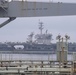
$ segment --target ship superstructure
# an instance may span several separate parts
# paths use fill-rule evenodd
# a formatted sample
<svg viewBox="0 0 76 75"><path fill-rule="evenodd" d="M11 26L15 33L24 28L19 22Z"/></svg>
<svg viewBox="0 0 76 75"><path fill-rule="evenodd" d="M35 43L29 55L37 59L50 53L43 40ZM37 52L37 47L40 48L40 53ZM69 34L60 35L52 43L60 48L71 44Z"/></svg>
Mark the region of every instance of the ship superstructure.
<svg viewBox="0 0 76 75"><path fill-rule="evenodd" d="M39 26L40 33L35 35L34 37L34 33L35 32L31 32L28 36L27 41L27 43L31 44L32 43L39 44L43 44L50 45L52 40L52 34L47 32L48 31L47 29L45 33L43 33L43 22L39 22L40 25ZM32 39L34 38L35 40Z"/></svg>
<svg viewBox="0 0 76 75"><path fill-rule="evenodd" d="M50 45L51 43L52 38L52 34L47 32L48 31L47 29L45 33L42 32L43 28L43 23L41 22L39 23L40 25L39 24L40 34L35 35L35 40L36 38L35 42L38 44L45 44Z"/></svg>

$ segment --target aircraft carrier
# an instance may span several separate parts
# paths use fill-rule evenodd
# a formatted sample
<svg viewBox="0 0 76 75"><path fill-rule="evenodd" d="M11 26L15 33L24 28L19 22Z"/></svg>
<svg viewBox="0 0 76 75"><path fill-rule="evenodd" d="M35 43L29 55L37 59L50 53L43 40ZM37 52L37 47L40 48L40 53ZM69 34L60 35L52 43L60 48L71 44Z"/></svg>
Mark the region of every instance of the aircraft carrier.
<svg viewBox="0 0 76 75"><path fill-rule="evenodd" d="M52 43L52 38L53 40L52 35L50 32L49 34L47 29L44 34L43 31L43 23L41 22L39 22L39 27L40 33L35 35L34 34L32 31L30 35L29 34L26 42L19 43L21 42L8 42L0 43L0 52L3 53L18 53L21 54L19 53L28 54L49 54L56 53L57 49L57 47L56 43ZM76 43L68 43L68 53L76 52ZM33 39L34 37L34 41Z"/></svg>

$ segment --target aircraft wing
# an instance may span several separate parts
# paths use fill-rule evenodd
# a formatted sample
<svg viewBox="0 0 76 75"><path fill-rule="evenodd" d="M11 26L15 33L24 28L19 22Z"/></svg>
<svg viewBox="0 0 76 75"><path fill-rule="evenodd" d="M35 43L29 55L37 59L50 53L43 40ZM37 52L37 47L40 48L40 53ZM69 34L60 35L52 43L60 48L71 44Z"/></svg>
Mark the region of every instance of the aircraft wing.
<svg viewBox="0 0 76 75"><path fill-rule="evenodd" d="M47 2L35 2L21 1L12 1L7 4L7 8L3 7L2 9L0 6L0 12L1 10L0 15L0 17L35 17L50 16L63 16L72 15L76 15L76 3L61 3L57 2L59 3Z"/></svg>

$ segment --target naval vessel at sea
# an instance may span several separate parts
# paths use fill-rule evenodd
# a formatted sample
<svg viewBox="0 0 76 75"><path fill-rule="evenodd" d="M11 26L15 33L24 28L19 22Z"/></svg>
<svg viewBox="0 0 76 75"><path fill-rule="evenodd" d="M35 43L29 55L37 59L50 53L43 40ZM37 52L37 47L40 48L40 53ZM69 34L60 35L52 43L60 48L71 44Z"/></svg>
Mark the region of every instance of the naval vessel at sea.
<svg viewBox="0 0 76 75"><path fill-rule="evenodd" d="M47 29L45 33L43 33L42 29L43 31L43 23L41 22L39 22L39 27L40 33L35 35L34 35L33 31L30 35L28 35L27 41L22 43L18 42L10 42L0 43L0 52L3 53L19 53L32 54L47 54L56 53L57 49L57 43L53 43L51 42L52 40L52 34L47 32ZM68 51L69 53L74 52L76 52L76 43L68 43ZM35 37L35 40L33 40L33 37Z"/></svg>

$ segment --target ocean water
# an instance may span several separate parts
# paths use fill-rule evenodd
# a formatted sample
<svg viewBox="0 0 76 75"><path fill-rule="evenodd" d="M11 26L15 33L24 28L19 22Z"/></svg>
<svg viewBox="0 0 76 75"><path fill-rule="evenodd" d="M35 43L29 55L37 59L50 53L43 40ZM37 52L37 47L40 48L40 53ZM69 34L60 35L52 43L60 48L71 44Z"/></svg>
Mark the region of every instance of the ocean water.
<svg viewBox="0 0 76 75"><path fill-rule="evenodd" d="M56 60L57 59L57 55L55 54L0 54L0 60ZM67 57L68 60L73 60L73 55L72 54L68 54Z"/></svg>

